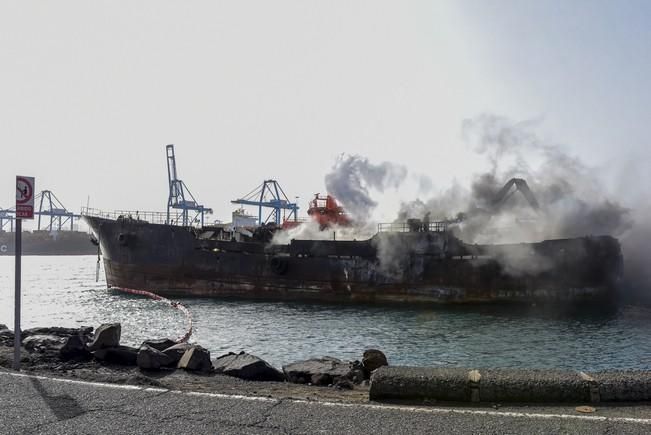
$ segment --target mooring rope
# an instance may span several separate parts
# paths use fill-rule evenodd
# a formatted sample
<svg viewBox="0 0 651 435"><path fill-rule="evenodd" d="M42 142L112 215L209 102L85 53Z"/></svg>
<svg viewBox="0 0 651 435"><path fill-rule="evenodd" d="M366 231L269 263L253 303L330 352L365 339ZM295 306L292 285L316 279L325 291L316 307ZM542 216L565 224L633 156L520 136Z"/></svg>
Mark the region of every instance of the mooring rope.
<svg viewBox="0 0 651 435"><path fill-rule="evenodd" d="M112 287L118 290L126 293L145 296L157 301L163 301L173 308L177 309L182 312L183 312L186 318L186 324L187 328L185 334L181 337L174 341L177 343L183 343L188 341L193 331L193 322L191 312L185 306L178 302L173 301L149 291L117 287Z"/></svg>

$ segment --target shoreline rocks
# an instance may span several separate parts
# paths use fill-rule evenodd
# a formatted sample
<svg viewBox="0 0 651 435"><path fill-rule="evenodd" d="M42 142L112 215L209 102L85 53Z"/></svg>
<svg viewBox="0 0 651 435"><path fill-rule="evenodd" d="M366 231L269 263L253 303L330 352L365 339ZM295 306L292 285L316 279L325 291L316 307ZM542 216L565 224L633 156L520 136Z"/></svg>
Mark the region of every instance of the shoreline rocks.
<svg viewBox="0 0 651 435"><path fill-rule="evenodd" d="M21 332L21 339L24 340L30 336L39 335L50 335L65 338L76 335L80 335L89 339L93 333L94 327L82 326L78 328L54 327L38 327L26 329Z"/></svg>
<svg viewBox="0 0 651 435"><path fill-rule="evenodd" d="M146 370L158 370L162 367L166 367L172 364L173 362L172 358L161 351L147 344L143 344L138 351L136 361L138 368Z"/></svg>
<svg viewBox="0 0 651 435"><path fill-rule="evenodd" d="M89 369L104 367L110 370L121 370L135 368L148 372L162 370L173 371L181 368L189 373L226 375L249 381L261 381L284 382L335 387L339 389L350 389L364 381L366 368L359 361L349 362L330 357L315 358L285 365L281 371L257 356L244 352L221 355L212 361L208 350L197 344L177 343L169 339L151 339L143 341L139 348L121 345L121 323L105 323L94 329L90 327L70 328L50 327L31 328L22 332L23 346L22 360L28 368L48 369L65 371L80 365ZM0 324L0 342L8 347L13 346L13 332ZM12 352L4 352L0 357L0 365L11 367Z"/></svg>
<svg viewBox="0 0 651 435"><path fill-rule="evenodd" d="M145 340L141 345L146 345L159 351L163 352L164 350L176 345L177 344L175 341L168 338L161 339Z"/></svg>
<svg viewBox="0 0 651 435"><path fill-rule="evenodd" d="M382 351L375 349L366 349L363 354L362 365L364 369L365 373L368 378L372 372L380 367L384 366L388 366L388 362L386 356Z"/></svg>
<svg viewBox="0 0 651 435"><path fill-rule="evenodd" d="M239 354L231 353L221 356L213 361L213 365L215 373L223 374L247 380L262 381L285 381L285 376L280 371L273 367L265 361L256 356L241 351Z"/></svg>
<svg viewBox="0 0 651 435"><path fill-rule="evenodd" d="M212 369L212 365L209 351L198 345L193 345L188 349L187 349L177 364L177 368L203 373L209 373Z"/></svg>
<svg viewBox="0 0 651 435"><path fill-rule="evenodd" d="M120 345L113 347L108 347L97 350L93 352L94 359L120 365L131 366L137 365L137 357L139 349L129 346Z"/></svg>
<svg viewBox="0 0 651 435"><path fill-rule="evenodd" d="M114 323L112 324L103 324L99 326L95 332L94 337L91 343L88 347L91 352L106 348L114 348L119 346L121 335L121 323Z"/></svg>
<svg viewBox="0 0 651 435"><path fill-rule="evenodd" d="M163 353L167 355L172 361L171 364L177 365L180 360L188 349L189 349L193 346L188 343L178 343L167 348L163 350Z"/></svg>
<svg viewBox="0 0 651 435"><path fill-rule="evenodd" d="M39 352L45 352L51 350L58 352L64 343L65 339L54 335L45 335L38 334L34 335L30 335L22 340L22 344L25 349L32 352L38 351Z"/></svg>
<svg viewBox="0 0 651 435"><path fill-rule="evenodd" d="M325 356L327 357L317 358L291 363L283 366L283 371L288 381L293 383L319 385L331 385L336 383L342 379L352 380L355 375L355 367L353 363L343 361L336 358Z"/></svg>
<svg viewBox="0 0 651 435"><path fill-rule="evenodd" d="M72 335L66 339L63 345L59 350L59 354L62 360L66 361L73 360L86 360L90 358L91 354L87 346L87 340L80 335Z"/></svg>

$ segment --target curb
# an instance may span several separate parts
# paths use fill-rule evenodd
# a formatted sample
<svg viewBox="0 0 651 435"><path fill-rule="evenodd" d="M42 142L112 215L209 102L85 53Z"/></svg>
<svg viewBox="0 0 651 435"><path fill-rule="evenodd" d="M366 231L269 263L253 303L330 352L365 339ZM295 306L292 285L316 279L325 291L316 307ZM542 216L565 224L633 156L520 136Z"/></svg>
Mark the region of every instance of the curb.
<svg viewBox="0 0 651 435"><path fill-rule="evenodd" d="M392 400L465 402L478 403L482 402L553 403L570 402L574 403L623 402L651 401L651 371L613 371L589 373L578 371L548 370L536 369L480 369L405 367L389 367L385 366L375 370L371 377L369 397L372 401Z"/></svg>

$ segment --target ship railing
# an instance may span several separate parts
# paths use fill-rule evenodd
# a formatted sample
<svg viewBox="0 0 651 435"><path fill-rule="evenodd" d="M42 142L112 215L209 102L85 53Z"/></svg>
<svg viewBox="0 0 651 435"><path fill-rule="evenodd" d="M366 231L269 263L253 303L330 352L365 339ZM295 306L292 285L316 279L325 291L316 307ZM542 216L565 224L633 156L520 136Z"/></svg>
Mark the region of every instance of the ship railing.
<svg viewBox="0 0 651 435"><path fill-rule="evenodd" d="M168 216L166 212L154 211L130 210L122 210L106 211L94 208L82 207L81 214L83 216L90 216L116 220L120 218L128 218L155 224L162 224L177 225L181 226L182 218L182 214L170 214L168 223ZM200 226L200 222L193 222L193 226Z"/></svg>
<svg viewBox="0 0 651 435"><path fill-rule="evenodd" d="M404 222L380 223L378 225L378 232L443 232L447 231L448 223L444 221L427 222L415 221L411 221Z"/></svg>

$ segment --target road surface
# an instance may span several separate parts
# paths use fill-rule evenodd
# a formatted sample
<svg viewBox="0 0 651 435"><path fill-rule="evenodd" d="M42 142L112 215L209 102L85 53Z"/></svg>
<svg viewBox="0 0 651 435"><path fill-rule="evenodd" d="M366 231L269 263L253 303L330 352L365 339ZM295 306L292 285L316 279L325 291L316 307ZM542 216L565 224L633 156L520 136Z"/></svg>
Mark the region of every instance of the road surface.
<svg viewBox="0 0 651 435"><path fill-rule="evenodd" d="M95 383L6 372L0 372L0 433L5 434L204 434L358 434L483 433L492 434L515 433L569 433L602 434L651 433L651 406L608 407L598 406L594 414L579 414L572 407L511 407L507 408L425 407L373 404L353 404L204 393L183 392L123 385Z"/></svg>

